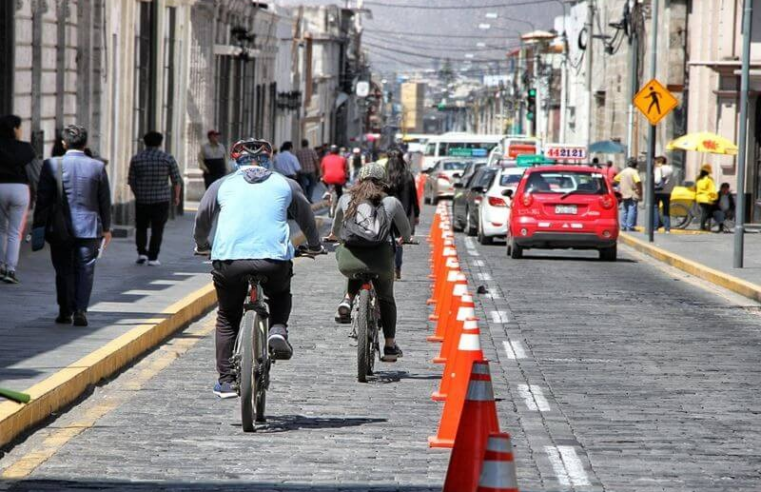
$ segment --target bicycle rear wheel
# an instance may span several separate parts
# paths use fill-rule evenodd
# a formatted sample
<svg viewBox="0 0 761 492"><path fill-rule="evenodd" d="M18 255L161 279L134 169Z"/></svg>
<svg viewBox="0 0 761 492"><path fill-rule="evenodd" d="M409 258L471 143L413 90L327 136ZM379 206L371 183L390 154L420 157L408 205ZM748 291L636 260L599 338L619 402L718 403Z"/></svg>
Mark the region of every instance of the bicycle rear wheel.
<svg viewBox="0 0 761 492"><path fill-rule="evenodd" d="M266 422L266 416L265 411L266 403L266 394L269 384L269 373L271 361L269 357L268 336L268 324L261 316L257 316L257 323L255 324L254 339L254 402L256 422Z"/></svg>
<svg viewBox="0 0 761 492"><path fill-rule="evenodd" d="M373 364L373 314L370 304L370 294L368 290L362 289L356 297L357 308L355 312L354 320L357 337L357 376L359 382L367 382L367 376L372 374Z"/></svg>
<svg viewBox="0 0 761 492"><path fill-rule="evenodd" d="M258 316L256 312L252 311L247 311L241 325L241 332L239 335L238 349L240 353L240 366L239 383L241 410L241 417L242 427L245 432L251 432L255 431L254 420L255 416L254 405L255 386L254 347L254 334L258 320Z"/></svg>
<svg viewBox="0 0 761 492"><path fill-rule="evenodd" d="M690 208L682 203L675 203L671 202L670 209L671 227L677 229L686 229L692 221L693 217Z"/></svg>

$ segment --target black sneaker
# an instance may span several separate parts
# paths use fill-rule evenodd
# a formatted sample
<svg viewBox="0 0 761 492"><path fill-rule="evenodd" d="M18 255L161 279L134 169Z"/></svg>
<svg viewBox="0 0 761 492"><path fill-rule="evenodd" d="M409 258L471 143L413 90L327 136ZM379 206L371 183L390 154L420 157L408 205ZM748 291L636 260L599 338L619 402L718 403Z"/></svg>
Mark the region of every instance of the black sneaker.
<svg viewBox="0 0 761 492"><path fill-rule="evenodd" d="M73 325L79 327L84 327L88 326L88 322L86 314L84 311L78 311L74 313L73 320Z"/></svg>
<svg viewBox="0 0 761 492"><path fill-rule="evenodd" d="M222 399L235 398L239 395L230 382L217 382L214 387L213 392L215 395Z"/></svg>
<svg viewBox="0 0 761 492"><path fill-rule="evenodd" d="M397 359L403 357L403 352L396 343L395 345L391 347L385 346L383 350L384 354L381 358L381 361L386 362L396 362Z"/></svg>
<svg viewBox="0 0 761 492"><path fill-rule="evenodd" d="M16 275L15 271L9 270L7 270L5 274L6 275L2 277L2 279L5 283L12 284L18 284L20 283Z"/></svg>
<svg viewBox="0 0 761 492"><path fill-rule="evenodd" d="M55 323L58 324L64 324L71 325L72 321L72 316L71 314L59 312L59 314L55 319Z"/></svg>
<svg viewBox="0 0 761 492"><path fill-rule="evenodd" d="M270 352L275 360L290 360L293 354L293 349L288 340L287 329L282 325L273 325L269 331L268 344Z"/></svg>
<svg viewBox="0 0 761 492"><path fill-rule="evenodd" d="M145 265L148 261L148 256L144 255L139 255L138 258L135 263L138 265Z"/></svg>

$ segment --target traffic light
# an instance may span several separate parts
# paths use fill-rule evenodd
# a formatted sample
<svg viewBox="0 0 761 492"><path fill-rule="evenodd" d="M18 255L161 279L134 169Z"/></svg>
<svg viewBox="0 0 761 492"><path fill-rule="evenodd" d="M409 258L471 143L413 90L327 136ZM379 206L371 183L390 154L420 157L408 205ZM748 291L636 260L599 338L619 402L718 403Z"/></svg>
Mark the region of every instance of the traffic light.
<svg viewBox="0 0 761 492"><path fill-rule="evenodd" d="M526 117L529 121L533 121L535 119L536 109L536 88L528 88L526 97L527 103L527 110Z"/></svg>

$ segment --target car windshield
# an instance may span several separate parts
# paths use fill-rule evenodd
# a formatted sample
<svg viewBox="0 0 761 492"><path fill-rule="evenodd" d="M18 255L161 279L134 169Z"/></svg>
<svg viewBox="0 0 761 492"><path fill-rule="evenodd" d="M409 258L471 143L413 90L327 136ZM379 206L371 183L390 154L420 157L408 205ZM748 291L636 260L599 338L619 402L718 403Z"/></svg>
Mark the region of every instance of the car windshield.
<svg viewBox="0 0 761 492"><path fill-rule="evenodd" d="M525 190L528 192L546 194L578 194L599 195L606 194L608 190L605 178L601 173L594 173L579 171L549 171L545 172L534 172L529 175Z"/></svg>
<svg viewBox="0 0 761 492"><path fill-rule="evenodd" d="M441 163L441 170L446 171L455 171L462 170L466 167L468 163L464 161L446 161Z"/></svg>
<svg viewBox="0 0 761 492"><path fill-rule="evenodd" d="M522 174L503 174L500 178L500 187L516 187L522 178Z"/></svg>
<svg viewBox="0 0 761 492"><path fill-rule="evenodd" d="M442 142L440 149L440 155L444 156L467 157L487 157L489 152L498 144L496 143L482 142Z"/></svg>

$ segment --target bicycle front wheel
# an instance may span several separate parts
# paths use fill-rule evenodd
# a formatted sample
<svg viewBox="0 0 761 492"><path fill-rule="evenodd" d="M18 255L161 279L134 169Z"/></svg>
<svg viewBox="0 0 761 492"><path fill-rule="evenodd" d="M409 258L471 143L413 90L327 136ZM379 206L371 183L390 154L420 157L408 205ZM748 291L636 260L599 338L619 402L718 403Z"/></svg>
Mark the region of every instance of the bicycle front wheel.
<svg viewBox="0 0 761 492"><path fill-rule="evenodd" d="M241 417L242 427L245 432L251 432L255 431L254 419L255 380L254 345L255 332L258 321L258 316L256 312L252 311L246 312L241 325L241 332L239 336L240 366L239 384L241 409Z"/></svg>
<svg viewBox="0 0 761 492"><path fill-rule="evenodd" d="M367 376L372 374L373 356L373 313L370 304L370 292L364 289L359 292L355 299L357 306L355 313L354 320L357 337L357 376L359 382L367 382Z"/></svg>
<svg viewBox="0 0 761 492"><path fill-rule="evenodd" d="M254 402L256 422L266 422L265 410L266 404L266 394L269 384L269 373L270 365L268 341L268 324L261 316L257 316L257 321L255 325L254 340Z"/></svg>

